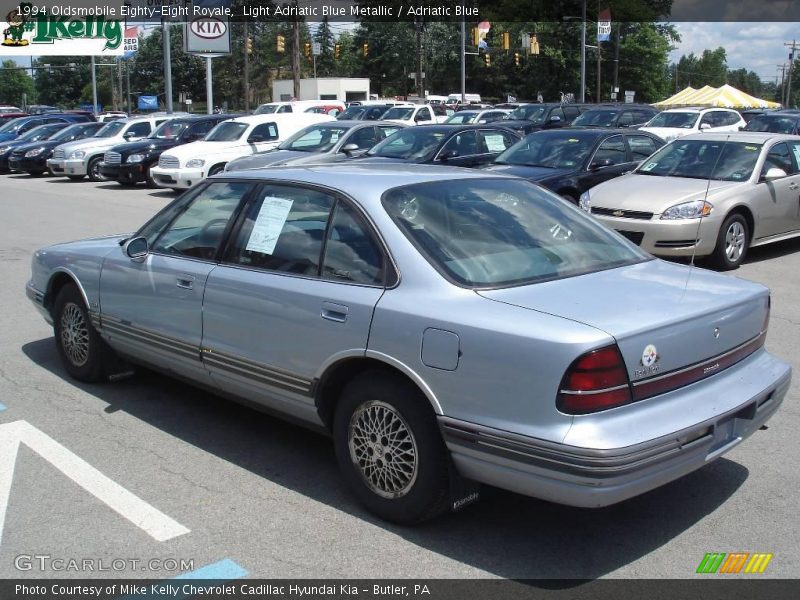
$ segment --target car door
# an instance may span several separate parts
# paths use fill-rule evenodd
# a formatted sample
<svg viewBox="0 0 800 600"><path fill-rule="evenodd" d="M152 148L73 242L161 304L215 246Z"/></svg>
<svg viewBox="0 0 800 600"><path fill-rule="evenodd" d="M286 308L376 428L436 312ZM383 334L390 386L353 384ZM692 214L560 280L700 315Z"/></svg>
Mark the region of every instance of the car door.
<svg viewBox="0 0 800 600"><path fill-rule="evenodd" d="M467 130L454 133L442 147L434 159L434 162L450 166L469 167L480 164L480 152L476 130Z"/></svg>
<svg viewBox="0 0 800 600"><path fill-rule="evenodd" d="M113 251L104 261L100 281L100 306L102 331L108 335L111 345L123 353L206 384L212 383L200 359L200 346L202 330L202 300L207 277L214 268L227 228L252 186L248 183L230 182L213 182L189 193L185 200L169 207L153 219L139 234L147 238L150 250L144 260L132 260L121 247Z"/></svg>
<svg viewBox="0 0 800 600"><path fill-rule="evenodd" d="M652 154L664 144L658 143L651 137L641 134L632 134L624 135L628 148L631 162L629 165L631 171L633 169Z"/></svg>
<svg viewBox="0 0 800 600"><path fill-rule="evenodd" d="M588 162L580 178L580 189L588 189L608 180L619 176L625 172L631 170L636 166L629 161L626 145L622 135L612 135L601 142Z"/></svg>
<svg viewBox="0 0 800 600"><path fill-rule="evenodd" d="M279 139L278 125L273 122L257 124L248 135L246 142L252 152L261 152L273 148L277 143Z"/></svg>
<svg viewBox="0 0 800 600"><path fill-rule="evenodd" d="M480 153L477 164L482 165L488 164L492 162L503 152L519 141L520 137L507 130L486 128L478 130L478 145Z"/></svg>
<svg viewBox="0 0 800 600"><path fill-rule="evenodd" d="M137 141L146 137L151 133L152 129L150 123L146 121L141 121L139 122L135 122L129 125L122 136L127 142Z"/></svg>
<svg viewBox="0 0 800 600"><path fill-rule="evenodd" d="M203 305L203 360L218 386L288 414L314 420L315 410L312 394L313 382L327 364L348 356L364 356L374 307L382 294L390 269L390 263L367 222L350 202L330 192L298 185L269 183L262 186L248 205L225 261L208 276Z"/></svg>
<svg viewBox="0 0 800 600"><path fill-rule="evenodd" d="M788 232L798 228L798 212L800 205L800 169L798 169L798 158L800 158L800 143L792 142L781 142L774 145L768 150L761 168L758 182L754 187L753 200L755 219L755 230L752 234L753 240ZM768 182L765 178L767 171L772 168L782 169L788 175Z"/></svg>
<svg viewBox="0 0 800 600"><path fill-rule="evenodd" d="M383 139L382 133L374 126L369 126L365 127L360 127L351 132L343 139L338 152L330 155L330 161L341 161L354 156L361 156L373 146ZM345 153L340 149L353 144L356 145L358 149Z"/></svg>

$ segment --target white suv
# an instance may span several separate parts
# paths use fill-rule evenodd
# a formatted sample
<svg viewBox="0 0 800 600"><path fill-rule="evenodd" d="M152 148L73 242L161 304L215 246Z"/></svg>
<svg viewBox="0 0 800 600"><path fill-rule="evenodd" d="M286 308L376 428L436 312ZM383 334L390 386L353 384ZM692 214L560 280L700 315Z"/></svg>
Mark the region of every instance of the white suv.
<svg viewBox="0 0 800 600"><path fill-rule="evenodd" d="M692 107L666 110L656 115L640 129L660 137L666 141L670 141L689 134L701 132L737 132L747 124L739 112L731 109Z"/></svg>
<svg viewBox="0 0 800 600"><path fill-rule="evenodd" d="M145 138L159 125L165 121L177 115L154 115L115 120L109 122L92 137L60 145L54 150L53 157L46 162L53 175L65 175L71 179L78 180L82 179L88 174L90 181L100 181L104 179L99 170L99 166L103 159L104 153L112 147L123 143L136 141Z"/></svg>

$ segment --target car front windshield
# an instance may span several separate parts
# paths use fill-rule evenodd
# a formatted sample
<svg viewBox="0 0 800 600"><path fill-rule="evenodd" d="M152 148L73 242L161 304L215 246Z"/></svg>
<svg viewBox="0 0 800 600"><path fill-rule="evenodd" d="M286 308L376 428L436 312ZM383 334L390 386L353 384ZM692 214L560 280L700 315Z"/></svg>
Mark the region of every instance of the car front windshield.
<svg viewBox="0 0 800 600"><path fill-rule="evenodd" d="M24 123L21 120L15 119L10 121L1 127L0 128L0 133L12 133L17 131Z"/></svg>
<svg viewBox="0 0 800 600"><path fill-rule="evenodd" d="M406 120L410 119L414 111L414 107L393 107L386 112L381 119L388 120L394 119L401 120Z"/></svg>
<svg viewBox="0 0 800 600"><path fill-rule="evenodd" d="M518 142L497 157L495 164L501 164L553 168L579 168L589 155L597 138L584 135L567 134L535 133Z"/></svg>
<svg viewBox="0 0 800 600"><path fill-rule="evenodd" d="M70 141L75 136L83 132L87 128L86 125L73 125L62 129L48 139L50 141Z"/></svg>
<svg viewBox="0 0 800 600"><path fill-rule="evenodd" d="M744 127L743 131L764 132L790 134L794 131L798 118L776 117L758 116L751 119L748 124Z"/></svg>
<svg viewBox="0 0 800 600"><path fill-rule="evenodd" d="M106 138L113 137L119 134L121 130L125 128L125 123L121 121L112 121L99 130L98 132L94 137L102 138Z"/></svg>
<svg viewBox="0 0 800 600"><path fill-rule="evenodd" d="M762 148L762 143L716 141L712 140L679 140L669 144L654 154L635 170L637 174L653 176L662 176L737 182L749 180Z"/></svg>
<svg viewBox="0 0 800 600"><path fill-rule="evenodd" d="M170 120L163 123L148 137L152 139L171 140L176 139L185 130L191 125L185 121Z"/></svg>
<svg viewBox="0 0 800 600"><path fill-rule="evenodd" d="M242 136L249 126L245 123L239 122L228 121L226 122L222 122L213 128L206 137L204 141L220 142L235 141L242 137Z"/></svg>
<svg viewBox="0 0 800 600"><path fill-rule="evenodd" d="M504 287L565 278L645 261L650 256L555 196L526 181L510 179L474 179L470 178L422 183L393 189L385 193L382 201L384 208L399 228L429 262L454 283L471 288Z"/></svg>
<svg viewBox="0 0 800 600"><path fill-rule="evenodd" d="M572 124L574 126L589 126L612 127L619 112L611 110L592 110L584 113L577 117Z"/></svg>
<svg viewBox="0 0 800 600"><path fill-rule="evenodd" d="M695 124L699 117L699 113L691 112L662 112L657 115L646 124L646 127L684 128L691 129Z"/></svg>
<svg viewBox="0 0 800 600"><path fill-rule="evenodd" d="M415 127L401 130L388 137L379 143L366 154L370 156L376 156L395 159L414 160L426 159L436 151L445 135L443 131L432 131Z"/></svg>
<svg viewBox="0 0 800 600"><path fill-rule="evenodd" d="M546 107L534 104L529 105L524 105L517 108L508 115L508 120L527 120L536 123L543 123L548 112Z"/></svg>
<svg viewBox="0 0 800 600"><path fill-rule="evenodd" d="M276 112L278 108L278 105L272 104L266 104L258 107L254 113L255 114L271 114Z"/></svg>
<svg viewBox="0 0 800 600"><path fill-rule="evenodd" d="M336 116L337 120L345 120L358 119L366 110L364 106L357 105L348 108L343 112Z"/></svg>
<svg viewBox="0 0 800 600"><path fill-rule="evenodd" d="M335 145L350 128L338 126L320 126L314 125L299 132L278 146L280 150L288 150L315 153L321 153L331 150Z"/></svg>
<svg viewBox="0 0 800 600"><path fill-rule="evenodd" d="M17 138L18 141L35 141L44 140L61 128L53 125L45 125L36 127L28 131Z"/></svg>

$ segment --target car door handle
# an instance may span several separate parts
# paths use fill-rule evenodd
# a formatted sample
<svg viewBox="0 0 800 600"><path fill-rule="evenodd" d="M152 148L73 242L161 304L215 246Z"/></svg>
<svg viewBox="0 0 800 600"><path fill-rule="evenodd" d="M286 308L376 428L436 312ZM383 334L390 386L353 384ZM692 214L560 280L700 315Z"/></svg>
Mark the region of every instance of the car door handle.
<svg viewBox="0 0 800 600"><path fill-rule="evenodd" d="M176 285L181 288L188 289L193 289L194 276L189 275L185 274L182 274L176 277Z"/></svg>
<svg viewBox="0 0 800 600"><path fill-rule="evenodd" d="M798 185L798 184L794 182L789 185L789 189L792 190L797 190L799 186Z"/></svg>
<svg viewBox="0 0 800 600"><path fill-rule="evenodd" d="M321 315L322 318L328 320L341 323L346 322L348 315L349 309L347 306L330 302L323 302L322 306Z"/></svg>

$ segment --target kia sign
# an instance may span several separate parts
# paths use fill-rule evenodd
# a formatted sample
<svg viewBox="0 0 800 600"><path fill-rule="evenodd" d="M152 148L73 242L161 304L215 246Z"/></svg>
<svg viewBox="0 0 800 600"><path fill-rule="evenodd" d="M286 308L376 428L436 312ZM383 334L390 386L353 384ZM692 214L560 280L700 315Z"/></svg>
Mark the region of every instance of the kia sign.
<svg viewBox="0 0 800 600"><path fill-rule="evenodd" d="M230 25L226 17L210 16L198 16L187 21L186 27L184 48L186 52L206 55L211 54L215 55L230 54ZM196 0L194 4L206 7L210 5L209 0ZM224 3L216 2L217 7Z"/></svg>

